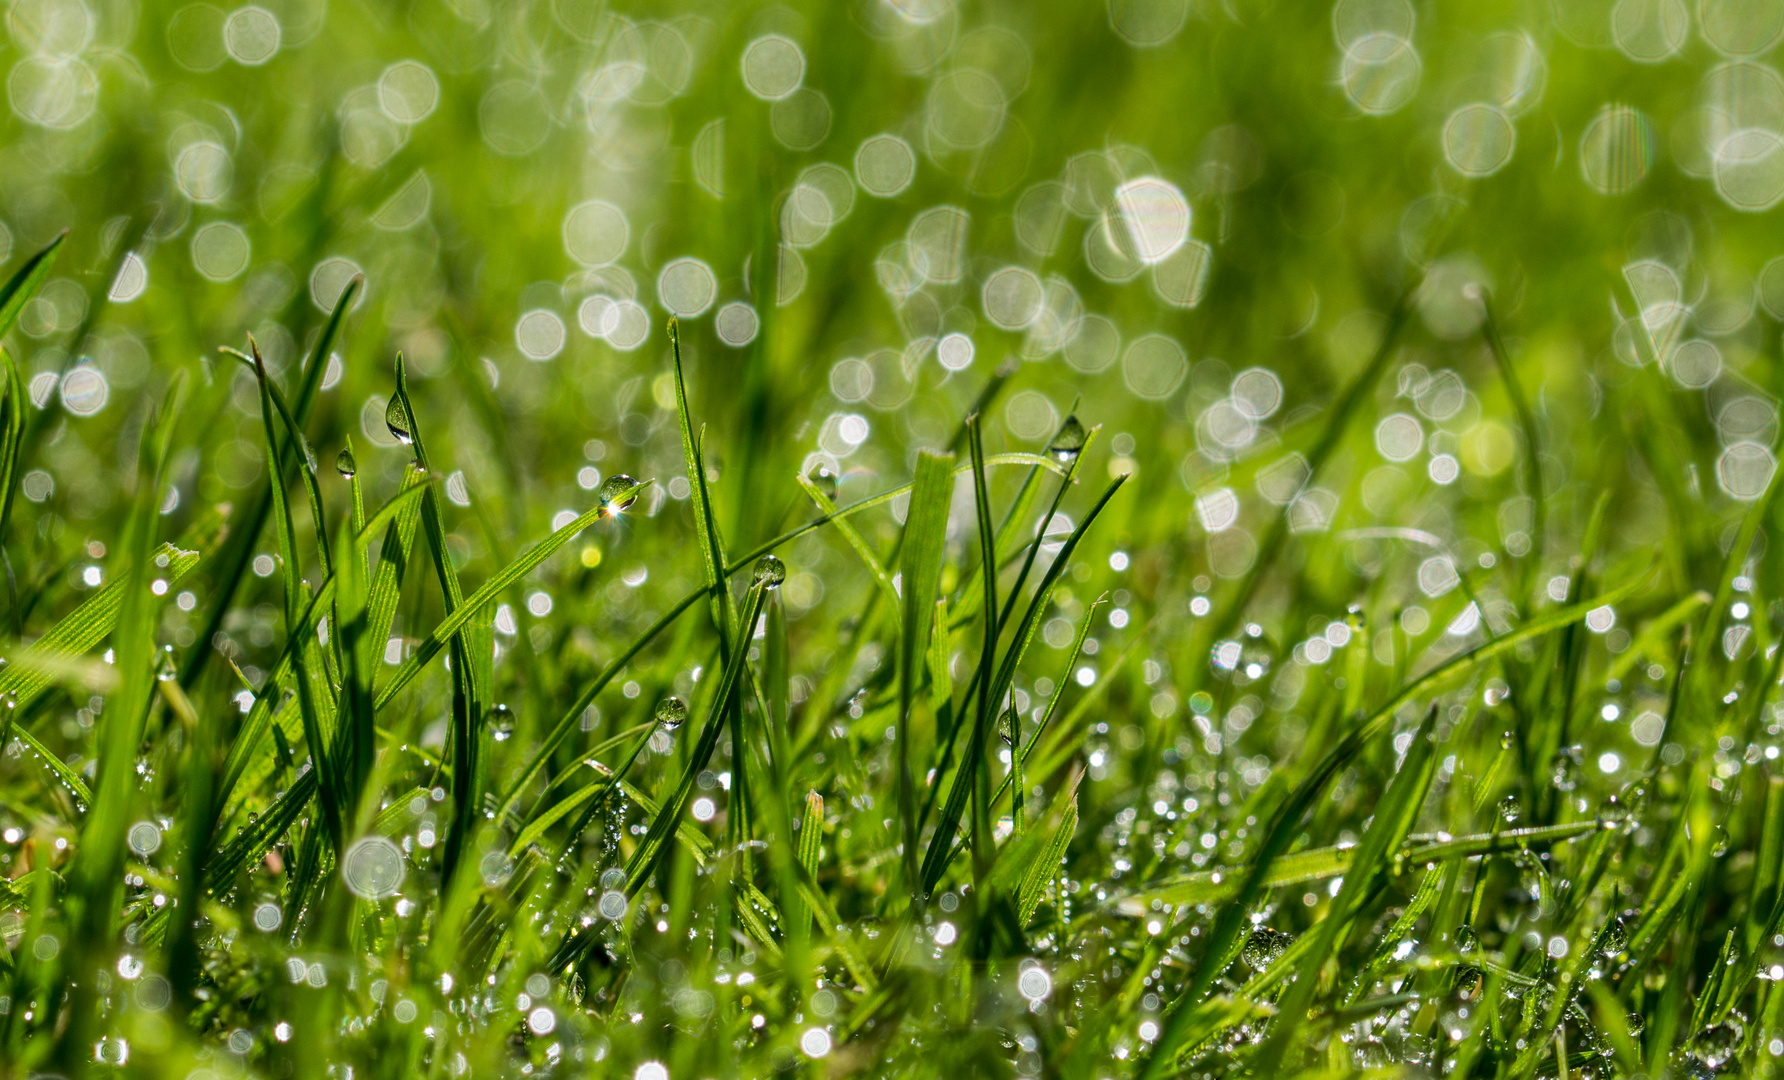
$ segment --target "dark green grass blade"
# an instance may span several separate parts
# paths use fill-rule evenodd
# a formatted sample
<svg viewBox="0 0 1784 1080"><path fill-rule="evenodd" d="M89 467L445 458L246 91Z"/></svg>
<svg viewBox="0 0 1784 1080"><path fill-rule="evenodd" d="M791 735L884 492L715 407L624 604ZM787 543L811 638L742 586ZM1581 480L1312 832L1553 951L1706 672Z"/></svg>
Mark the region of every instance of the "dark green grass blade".
<svg viewBox="0 0 1784 1080"><path fill-rule="evenodd" d="M467 603L446 540L441 497L436 487L429 484L422 495L420 516L448 618L464 613L458 628L447 641L452 651L452 706L448 734L452 763L453 818L445 839L442 861L443 880L454 883L476 824L481 820L483 795L487 784L487 719L491 704L489 678L493 640L488 603ZM394 360L395 386L392 404L407 419L407 431L417 467L427 473L433 472L419 420L407 388L406 364L400 351ZM369 705L350 721L369 746L374 709Z"/></svg>
<svg viewBox="0 0 1784 1080"><path fill-rule="evenodd" d="M1008 684L1027 642L1031 640L1041 615L1051 601L1053 590L1079 544L1126 479L1121 477L1112 482L1089 513L1067 538L1043 577L1006 657L1004 668L992 685L992 698L997 698ZM952 844L964 809L973 771L963 762L955 774L955 781L929 844L921 874L924 894L930 893L939 881L952 854Z"/></svg>
<svg viewBox="0 0 1784 1080"><path fill-rule="evenodd" d="M700 442L696 440L687 393L678 320L671 316L668 329L672 350L677 422L690 486L690 497L707 584L711 591L714 624L719 633L721 658L728 661L732 650L732 599L722 571L726 564L723 542L718 530Z"/></svg>
<svg viewBox="0 0 1784 1080"><path fill-rule="evenodd" d="M953 454L919 453L912 497L908 508L902 552L903 606L899 642L899 711L896 738L898 801L906 879L913 884L919 881L918 847L919 837L915 780L912 762L912 714L928 651L945 553L947 528L953 489Z"/></svg>
<svg viewBox="0 0 1784 1080"><path fill-rule="evenodd" d="M972 464L973 489L980 550L980 583L984 591L982 610L983 629L979 675L979 693L970 742L960 761L960 777L969 778L972 786L973 886L981 895L993 858L990 820L989 745L997 709L1001 706L1001 695L994 694L993 683L999 632L998 620L996 543L985 468L981 421L976 416L968 418L968 440ZM933 887L926 881L925 895Z"/></svg>

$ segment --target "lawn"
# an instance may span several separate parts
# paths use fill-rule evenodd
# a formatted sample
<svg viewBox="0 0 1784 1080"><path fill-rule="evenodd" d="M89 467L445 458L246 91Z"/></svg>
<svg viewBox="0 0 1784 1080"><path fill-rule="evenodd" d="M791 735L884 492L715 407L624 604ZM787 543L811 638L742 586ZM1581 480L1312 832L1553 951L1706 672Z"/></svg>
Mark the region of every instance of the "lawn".
<svg viewBox="0 0 1784 1080"><path fill-rule="evenodd" d="M1495 1080L1774 1076L1784 1052L1784 508L1776 500L1783 380L1784 0L1254 3L1118 0L599 3L595 0L269 0L234 8L151 0L9 0L0 37L0 554L0 1076L347 1077L1226 1077L1373 1072Z"/></svg>

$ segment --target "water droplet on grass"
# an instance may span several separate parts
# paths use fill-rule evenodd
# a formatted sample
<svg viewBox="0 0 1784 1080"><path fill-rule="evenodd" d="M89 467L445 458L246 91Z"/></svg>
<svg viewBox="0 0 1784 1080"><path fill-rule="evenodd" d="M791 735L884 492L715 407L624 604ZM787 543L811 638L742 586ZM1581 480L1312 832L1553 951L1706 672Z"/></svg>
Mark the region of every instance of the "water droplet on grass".
<svg viewBox="0 0 1784 1080"><path fill-rule="evenodd" d="M597 502L607 516L617 516L632 505L644 485L636 478L624 473L616 473L605 480L596 492Z"/></svg>
<svg viewBox="0 0 1784 1080"><path fill-rule="evenodd" d="M756 563L752 578L752 584L762 585L769 589L776 589L784 582L786 575L785 564L777 557L771 554L762 556Z"/></svg>
<svg viewBox="0 0 1784 1080"><path fill-rule="evenodd" d="M406 445L412 443L412 430L407 412L404 406L402 398L393 396L390 400L386 410L385 419L388 430L399 443Z"/></svg>
<svg viewBox="0 0 1784 1080"><path fill-rule="evenodd" d="M1744 1040L1744 1025L1732 1014L1725 1021L1705 1027L1692 1037L1688 1045L1688 1055L1697 1058L1712 1071L1720 1069L1735 1058Z"/></svg>
<svg viewBox="0 0 1784 1080"><path fill-rule="evenodd" d="M838 478L836 473L828 466L822 463L814 464L806 474L807 478L826 498L834 500L838 485Z"/></svg>
<svg viewBox="0 0 1784 1080"><path fill-rule="evenodd" d="M1515 824L1522 815L1522 806L1515 795L1507 795L1498 803L1498 812L1501 819L1508 825Z"/></svg>
<svg viewBox="0 0 1784 1080"><path fill-rule="evenodd" d="M668 696L658 703L654 716L656 722L665 730L672 731L678 728L685 722L688 712L687 704L680 697Z"/></svg>
<svg viewBox="0 0 1784 1080"><path fill-rule="evenodd" d="M349 448L343 448L337 456L335 463L337 470L343 478L350 479L356 475L357 469L356 459Z"/></svg>
<svg viewBox="0 0 1784 1080"><path fill-rule="evenodd" d="M1247 966L1261 973L1284 954L1295 939L1293 935L1265 927L1257 927L1252 933L1242 950L1242 959Z"/></svg>
<svg viewBox="0 0 1784 1080"><path fill-rule="evenodd" d="M489 710L488 721L489 731L496 742L505 741L513 735L515 727L515 715L508 705L501 703L494 706Z"/></svg>
<svg viewBox="0 0 1784 1080"><path fill-rule="evenodd" d="M1082 451L1087 441L1087 433L1080 420L1073 413L1066 420L1048 448L1049 455L1062 464L1069 464L1077 458Z"/></svg>

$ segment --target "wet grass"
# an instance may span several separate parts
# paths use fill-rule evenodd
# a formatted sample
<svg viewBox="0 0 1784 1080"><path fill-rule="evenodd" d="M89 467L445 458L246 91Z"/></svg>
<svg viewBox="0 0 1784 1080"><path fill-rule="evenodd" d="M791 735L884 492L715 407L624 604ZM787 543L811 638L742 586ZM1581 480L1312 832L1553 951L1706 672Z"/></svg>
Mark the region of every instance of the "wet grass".
<svg viewBox="0 0 1784 1080"><path fill-rule="evenodd" d="M319 445L319 372L352 326L352 282L298 370L273 373L251 340L219 366L253 373L264 478L247 499L167 508L170 462L208 439L198 418L219 391L179 379L141 408L127 502L111 527L76 539L13 504L36 415L9 359L2 456L12 633L1 678L0 1068L15 1075L119 1066L148 1075L627 1075L1270 1075L1380 1068L1475 1077L1769 1073L1784 1038L1784 780L1778 779L1777 553L1764 547L1776 477L1714 538L1682 523L1653 546L1612 542L1621 477L1598 498L1553 499L1542 464L1546 422L1521 387L1519 358L1490 314L1480 326L1516 429L1529 529L1498 553L1433 553L1418 530L1350 530L1274 510L1248 568L1213 581L1166 535L1135 535L1170 492L1103 453L1094 416L1061 420L1051 441L992 449L983 422L1006 378L991 376L948 441L913 456L909 482L841 495L828 467L730 482L730 433L712 425L672 322L659 410L680 448L671 476L612 475L548 531L512 531L451 489L453 472L396 356L386 420L402 464L370 473L351 444ZM1314 486L1368 441L1408 324L1400 303L1353 380L1285 431ZM46 277L54 245L0 290L1 336ZM1618 390L1630 411L1671 408L1652 365ZM833 582L824 600L791 610L785 593L804 562ZM1283 453L1268 444L1198 490L1234 482ZM1702 493L1660 485L1675 521L1702 514ZM1635 440L1656 477L1676 467L1664 440ZM653 577L646 606L625 596Z"/></svg>

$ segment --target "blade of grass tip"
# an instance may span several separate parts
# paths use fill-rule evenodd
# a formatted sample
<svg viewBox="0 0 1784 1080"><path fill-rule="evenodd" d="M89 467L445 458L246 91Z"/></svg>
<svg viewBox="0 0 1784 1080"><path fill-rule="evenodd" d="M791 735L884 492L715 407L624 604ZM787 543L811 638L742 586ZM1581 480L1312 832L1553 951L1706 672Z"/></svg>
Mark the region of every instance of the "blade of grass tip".
<svg viewBox="0 0 1784 1080"><path fill-rule="evenodd" d="M299 478L303 481L315 531L322 571L325 576L332 572L332 561L318 480L316 456L289 408L284 394L275 381L266 375L256 342L250 334L251 357L226 346L218 350L241 361L263 382L286 432L282 450L287 451L295 448ZM281 477L286 463L281 459L279 466Z"/></svg>
<svg viewBox="0 0 1784 1080"><path fill-rule="evenodd" d="M1002 702L993 699L994 668L999 634L995 534L985 470L980 416L968 417L968 440L973 469L974 502L980 543L981 584L984 591L982 649L978 700L972 732L972 742L961 758L961 770L972 774L973 837L972 842L974 894L985 896L984 886L992 861L989 746L994 715Z"/></svg>
<svg viewBox="0 0 1784 1080"><path fill-rule="evenodd" d="M41 289L70 232L64 228L53 240L24 263L0 288L0 338L4 338L14 328L25 306Z"/></svg>
<svg viewBox="0 0 1784 1080"><path fill-rule="evenodd" d="M1128 477L1124 475L1113 480L1084 519L1067 538L1043 577L1006 656L1005 665L992 689L993 698L1000 693L999 685L1007 686L1027 642L1031 640L1040 616L1050 602L1053 590L1079 544ZM955 780L926 852L922 873L922 886L925 894L931 893L950 861L954 836L965 808L966 796L973 775L968 763L964 759L955 774ZM938 772L934 790L938 790L942 779Z"/></svg>
<svg viewBox="0 0 1784 1080"><path fill-rule="evenodd" d="M229 546L219 560L221 572L214 580L217 584L205 624L181 660L179 677L182 689L191 694L202 671L215 649L214 643L253 558L260 535L271 512L271 495L263 489L256 497L251 510L230 533ZM363 276L356 274L344 287L305 367L293 414L299 428L305 425L344 319L364 282ZM325 179L331 171L324 170Z"/></svg>
<svg viewBox="0 0 1784 1080"><path fill-rule="evenodd" d="M1524 566L1521 601L1528 604L1530 575L1540 567L1545 550L1546 524L1546 495L1541 455L1540 430L1536 415L1525 393L1501 334L1490 295L1482 286L1477 293L1483 312L1482 332L1496 363L1524 435L1528 460L1525 488L1532 501L1531 559Z"/></svg>
<svg viewBox="0 0 1784 1080"><path fill-rule="evenodd" d="M260 397L262 426L270 478L269 489L272 500L275 532L283 565L281 574L288 634L295 635L302 601L300 584L301 562L298 555L295 528L290 516L283 468L268 375L258 349L252 343L254 372Z"/></svg>
<svg viewBox="0 0 1784 1080"><path fill-rule="evenodd" d="M700 445L694 437L679 335L679 322L673 315L667 325L671 345L678 429L681 438L690 487L691 502L707 583L712 590L713 618L720 637L721 659L728 661L732 650L731 630L733 617L731 595L726 584L724 548L717 526Z"/></svg>
<svg viewBox="0 0 1784 1080"><path fill-rule="evenodd" d="M1070 416L1049 445L1048 451L1053 457L1069 460L1067 475L1062 479L1047 513L1040 519L1035 538L1029 545L1021 568L1008 594L998 620L999 631L1006 626L1036 561L1048 527L1056 518L1065 495L1076 482L1079 464L1100 431L1100 424L1086 432L1074 414ZM1038 476L1038 469L1030 475Z"/></svg>
<svg viewBox="0 0 1784 1080"><path fill-rule="evenodd" d="M919 878L918 847L920 838L916 798L916 783L911 760L912 744L911 718L933 629L946 547L946 536L953 490L953 454L937 454L926 450L919 453L911 501L908 506L901 557L904 592L899 644L899 709L896 736L898 798L904 848L903 856L906 878L916 896Z"/></svg>
<svg viewBox="0 0 1784 1080"><path fill-rule="evenodd" d="M1297 1063L1284 1059L1318 988L1318 971L1336 944L1339 931L1359 913L1378 876L1391 870L1393 853L1398 850L1418 817L1435 774L1435 727L1440 710L1434 701L1416 732L1400 766L1380 800L1332 906L1313 931L1318 936L1281 1001L1272 1034L1252 1062L1260 1075L1275 1076L1280 1065Z"/></svg>
<svg viewBox="0 0 1784 1080"><path fill-rule="evenodd" d="M1018 916L1022 925L1026 928L1045 896L1047 883L1057 874L1076 829L1079 815L1076 793L1078 778L1074 777L1065 794L1065 805L1058 823L1041 856L1025 870L1017 890Z"/></svg>

